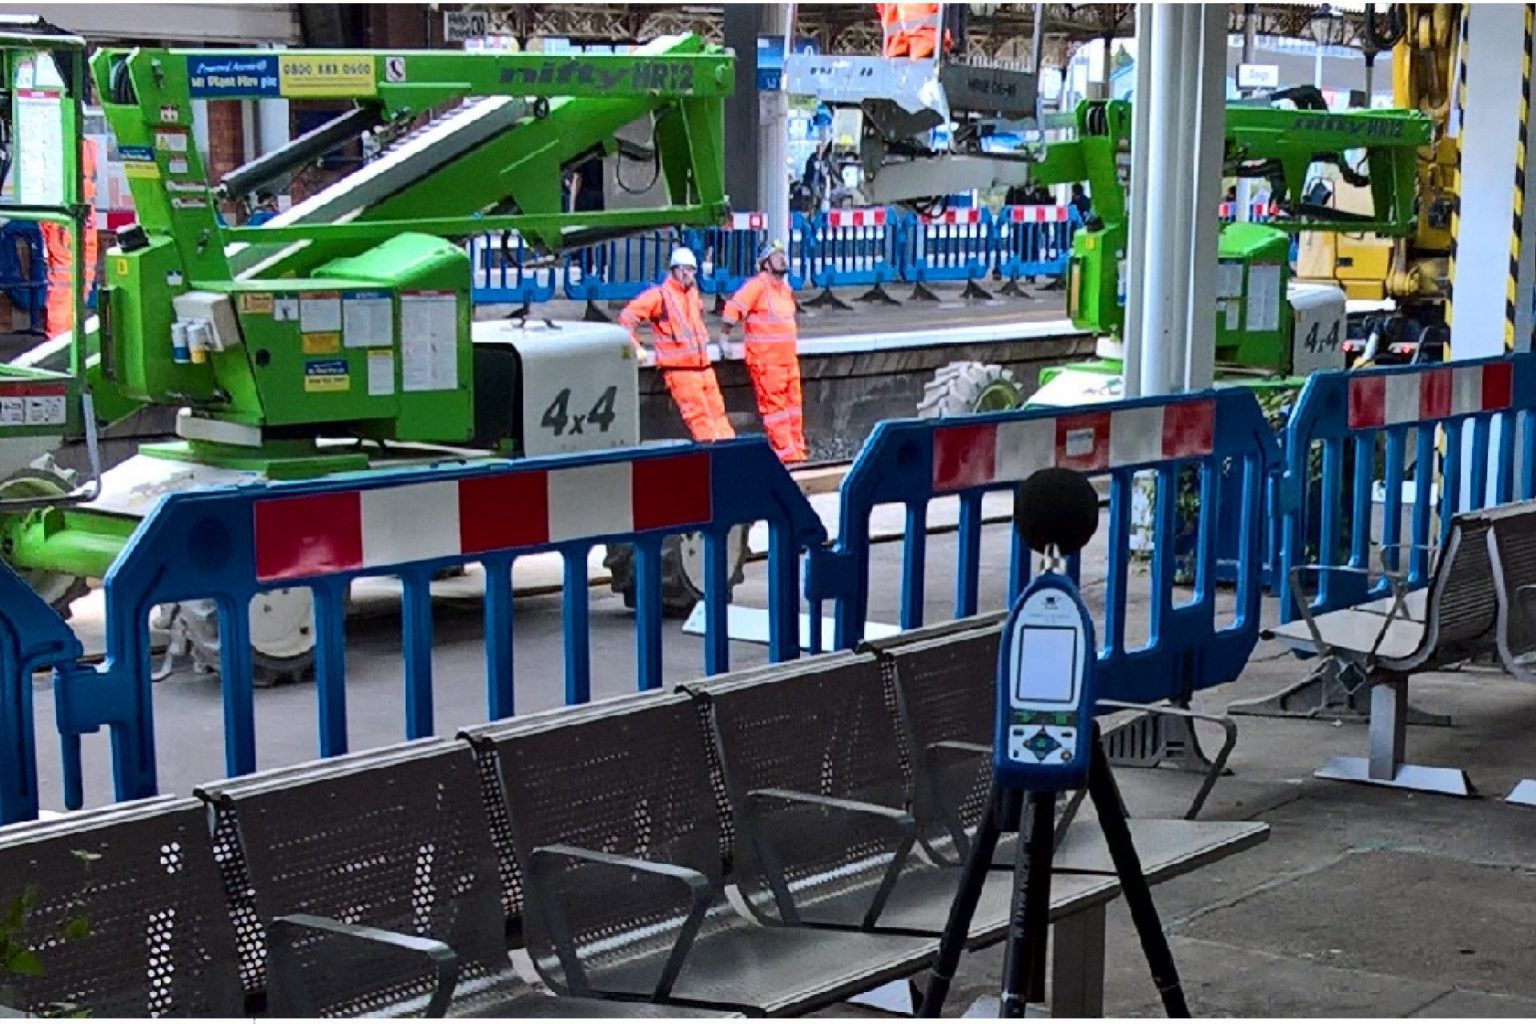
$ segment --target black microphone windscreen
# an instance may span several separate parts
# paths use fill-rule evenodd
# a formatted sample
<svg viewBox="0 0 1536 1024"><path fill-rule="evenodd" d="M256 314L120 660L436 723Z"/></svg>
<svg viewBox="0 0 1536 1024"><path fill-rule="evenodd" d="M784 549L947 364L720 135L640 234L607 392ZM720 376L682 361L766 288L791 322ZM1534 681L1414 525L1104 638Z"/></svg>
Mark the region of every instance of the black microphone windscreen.
<svg viewBox="0 0 1536 1024"><path fill-rule="evenodd" d="M1032 550L1043 553L1053 547L1065 555L1076 554L1091 540L1099 525L1099 501L1097 491L1084 475L1071 469L1047 468L1035 472L1019 486L1015 502L1015 522L1021 537Z"/></svg>

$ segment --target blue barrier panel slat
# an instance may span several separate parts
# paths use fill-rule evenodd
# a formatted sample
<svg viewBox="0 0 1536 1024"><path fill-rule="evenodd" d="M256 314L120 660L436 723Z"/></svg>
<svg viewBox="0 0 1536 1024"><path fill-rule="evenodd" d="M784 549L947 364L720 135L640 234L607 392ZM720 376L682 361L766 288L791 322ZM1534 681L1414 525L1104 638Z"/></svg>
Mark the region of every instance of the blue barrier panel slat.
<svg viewBox="0 0 1536 1024"><path fill-rule="evenodd" d="M729 670L729 654L727 582L729 570L726 537L710 532L705 539L705 563L706 583L705 604L706 632L705 651L706 673L710 675L723 673Z"/></svg>
<svg viewBox="0 0 1536 1024"><path fill-rule="evenodd" d="M1010 529L1010 563L1008 601L1010 608L1014 605L1029 583L1032 575L1031 554L1015 522Z"/></svg>
<svg viewBox="0 0 1536 1024"><path fill-rule="evenodd" d="M646 598L636 600L636 632L638 680L640 690L654 690L662 687L662 616L661 612L662 578L660 543L658 539L647 538L635 543L634 550L637 595L643 594Z"/></svg>
<svg viewBox="0 0 1536 1024"><path fill-rule="evenodd" d="M963 618L977 614L981 553L982 491L968 491L960 495L960 503L957 542L958 549L955 588L955 603L954 618Z"/></svg>
<svg viewBox="0 0 1536 1024"><path fill-rule="evenodd" d="M232 777L255 772L257 762L254 711L254 687L248 605L221 598L218 604L221 643L220 648L221 691L224 707L226 773Z"/></svg>
<svg viewBox="0 0 1536 1024"><path fill-rule="evenodd" d="M0 562L0 825L35 818L39 809L38 779L32 697L34 671L71 663L83 654L80 642L61 617L9 568Z"/></svg>
<svg viewBox="0 0 1536 1024"><path fill-rule="evenodd" d="M1131 473L1154 469L1166 480L1154 537L1161 539L1152 566L1154 613L1160 615L1154 642L1141 651L1126 651L1122 639L1100 652L1100 678L1107 699L1154 700L1236 678L1258 638L1259 579L1255 576L1236 600L1246 614L1243 628L1214 626L1214 600L1171 609L1178 562L1172 553L1178 465L1234 463L1252 471L1255 486L1243 492L1243 515L1257 522L1263 517L1261 481L1280 464L1276 439L1251 391L1234 389L1166 398L1138 399L1073 410L1034 409L948 419L887 421L877 427L844 480L837 545L813 557L807 580L808 600L834 599L835 641L839 648L854 648L861 639L870 599L869 516L877 505L958 497L962 519L979 520L980 497L988 491L1011 491L1035 470L1052 464L1122 480L1111 516L1111 543L1126 539ZM1115 599L1107 614L1123 616L1127 545L1111 548L1110 580ZM962 526L956 579L975 579L980 548L975 531ZM1244 534L1251 549L1238 555L1257 563L1264 531L1254 528ZM1069 571L1081 574L1081 558L1069 559ZM1211 558L1215 546L1198 547L1199 557Z"/></svg>
<svg viewBox="0 0 1536 1024"><path fill-rule="evenodd" d="M323 638L316 646L316 684L318 708L318 744L321 757L339 756L348 752L347 708L345 674L345 620L347 599L344 589L332 585L318 584L313 589L316 634Z"/></svg>
<svg viewBox="0 0 1536 1024"><path fill-rule="evenodd" d="M1523 495L1536 494L1536 414L1528 411L1517 413L1522 434L1522 443L1519 447L1520 455L1520 462L1516 493Z"/></svg>
<svg viewBox="0 0 1536 1024"><path fill-rule="evenodd" d="M1105 604L1106 613L1100 657L1104 658L1124 645L1130 561L1127 557L1112 562L1108 567ZM1110 475L1110 497L1108 543L1108 551L1130 551L1130 521L1133 478L1129 471L1113 471Z"/></svg>
<svg viewBox="0 0 1536 1024"><path fill-rule="evenodd" d="M1442 364L1314 374L1303 388L1285 433L1286 471L1278 504L1283 520L1281 615L1286 622L1298 615L1289 570L1314 561L1320 566L1312 609L1323 612L1355 604L1373 593L1386 593L1384 580L1372 587L1363 573L1330 571L1374 567L1373 491L1377 451L1385 449L1383 543L1408 551L1408 588L1424 587L1433 564L1434 548L1444 544L1454 514L1486 507L1490 502L1530 499L1533 480L1524 467L1530 454L1514 443L1514 433L1536 407L1536 355L1526 354ZM1405 453L1415 453L1409 536L1402 537L1402 492L1406 482ZM1313 480L1309 454L1319 445L1323 451L1322 479ZM1343 472L1342 455L1346 442L1355 464L1352 472ZM1350 513L1349 536L1343 536L1342 512ZM1463 451L1464 441L1472 447L1470 463ZM1388 567L1398 555L1384 553Z"/></svg>
<svg viewBox="0 0 1536 1024"><path fill-rule="evenodd" d="M432 657L433 626L430 587L431 574L414 571L400 574L403 586L402 605L405 705L405 739L412 740L428 737L435 733L433 698Z"/></svg>
<svg viewBox="0 0 1536 1024"><path fill-rule="evenodd" d="M904 514L904 535L908 542L904 546L901 603L899 623L902 629L909 630L921 627L924 619L926 556L927 545L926 506L919 504L907 504Z"/></svg>
<svg viewBox="0 0 1536 1024"><path fill-rule="evenodd" d="M322 755L347 747L341 606L350 583L359 578L397 576L404 583L403 643L406 666L406 735L433 732L430 582L439 571L479 561L487 570L487 707L491 715L513 711L511 566L515 556L553 552L564 558L566 691L571 702L588 700L592 685L586 565L593 544L637 544L654 554L665 536L703 530L714 553L706 582L706 658L723 663L726 645L724 536L733 528L764 520L770 524L771 658L798 657L799 553L825 544L826 533L812 507L762 437L705 445L665 443L629 450L511 461L497 460L331 477L324 480L190 491L165 496L127 545L105 581L108 655L99 666L80 665L78 647L60 652L57 702L67 801L76 808L82 801L78 736L107 727L111 731L116 798L148 797L158 791L147 618L155 605L211 598L221 615L227 769L239 774L256 768L249 639L249 601L262 590L309 587L316 591L316 659L327 681L316 701ZM639 558L642 581L637 689L660 685L659 575L644 550ZM19 670L0 645L0 668L5 670L0 727L19 733L8 711L23 706ZM22 601L0 605L0 643L28 608ZM7 813L26 817L32 810L8 796ZM6 748L32 763L19 738Z"/></svg>
<svg viewBox="0 0 1536 1024"><path fill-rule="evenodd" d="M487 714L490 721L511 717L516 713L514 643L515 623L512 575L515 559L510 557L487 557L482 561L486 582L484 605L484 623L486 651Z"/></svg>

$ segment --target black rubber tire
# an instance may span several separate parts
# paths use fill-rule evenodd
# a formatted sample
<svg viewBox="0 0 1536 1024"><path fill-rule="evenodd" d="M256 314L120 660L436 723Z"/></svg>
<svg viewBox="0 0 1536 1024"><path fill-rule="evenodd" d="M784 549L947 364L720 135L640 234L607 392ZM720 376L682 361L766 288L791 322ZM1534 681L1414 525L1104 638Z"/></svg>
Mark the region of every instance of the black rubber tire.
<svg viewBox="0 0 1536 1024"><path fill-rule="evenodd" d="M217 673L220 669L221 654L219 621L212 601L198 600L179 603L172 608L170 630L181 632L187 641L194 670ZM254 685L259 688L267 688L291 682L296 683L313 681L315 668L314 648L289 656L279 656L264 652L253 644L251 652ZM312 625L302 630L307 633L313 629ZM261 601L262 594L252 600Z"/></svg>
<svg viewBox="0 0 1536 1024"><path fill-rule="evenodd" d="M0 482L0 494L10 497L48 497L67 494L75 485L73 474L56 469L50 456L28 469L19 470ZM90 591L88 581L83 577L39 570L14 569L21 578L52 607L59 616L67 620L71 617L71 605Z"/></svg>
<svg viewBox="0 0 1536 1024"><path fill-rule="evenodd" d="M694 542L700 535L671 535L663 540L661 564L663 615L668 618L686 618L704 595L702 581L694 579L690 573L684 551L685 543ZM610 588L622 596L626 607L633 610L636 604L634 557L633 546L625 544L608 546L603 564L611 573ZM749 553L746 526L736 526L728 534L730 565L728 576L727 601L744 577L744 567Z"/></svg>
<svg viewBox="0 0 1536 1024"><path fill-rule="evenodd" d="M1017 408L1023 404L1023 393L1012 372L996 364L967 361L952 363L940 368L926 385L916 413L922 418L942 418Z"/></svg>

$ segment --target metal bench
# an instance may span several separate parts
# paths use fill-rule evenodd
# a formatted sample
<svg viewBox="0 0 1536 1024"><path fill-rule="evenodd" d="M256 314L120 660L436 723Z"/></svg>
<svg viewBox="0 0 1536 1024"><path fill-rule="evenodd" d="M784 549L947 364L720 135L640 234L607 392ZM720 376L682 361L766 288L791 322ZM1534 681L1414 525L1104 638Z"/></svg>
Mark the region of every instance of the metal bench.
<svg viewBox="0 0 1536 1024"><path fill-rule="evenodd" d="M464 734L499 770L518 862L526 876L528 949L540 974L559 992L619 994L700 1007L727 1007L762 1015L790 1016L821 1008L926 967L938 949L934 939L765 923L737 913L728 900L723 878L721 832L706 735L692 698L679 693L614 705L605 715L538 716L469 730Z"/></svg>
<svg viewBox="0 0 1536 1024"><path fill-rule="evenodd" d="M1300 606L1301 620L1266 630L1264 635L1326 659L1314 676L1330 672L1346 689L1370 688L1368 757L1333 757L1316 776L1466 796L1472 789L1463 770L1404 763L1409 675L1450 667L1497 651L1498 596L1494 586L1488 534L1495 511L1490 509L1456 515L1422 598L1406 592L1404 575L1385 567L1380 571L1392 591L1386 599L1315 615L1309 607L1313 599L1302 585L1307 572L1370 574L1368 567L1299 565L1292 570L1292 585Z"/></svg>
<svg viewBox="0 0 1536 1024"><path fill-rule="evenodd" d="M709 707L737 831L735 877L748 906L766 922L861 928L867 932L940 936L960 883L959 867L917 855L918 825L910 811L909 785L901 762L906 744L881 667L873 656L814 659L795 674L775 679L714 679L688 687ZM1120 893L1114 878L1062 878L1052 893L1052 918L1056 923L1056 959L1064 972L1077 976L1084 962L1102 964L1103 907ZM1007 932L1015 885L1010 871L990 874L971 927L971 946L1000 942ZM1054 1013L1079 1016L1086 1008L1057 998Z"/></svg>
<svg viewBox="0 0 1536 1024"><path fill-rule="evenodd" d="M541 992L518 975L509 956L496 858L480 794L474 752L462 742L425 740L230 780L204 787L198 794L217 811L220 855L243 940L241 958L247 986L267 993L267 1009L275 1016L403 1016L611 1017L676 1015L645 1004L562 998Z"/></svg>
<svg viewBox="0 0 1536 1024"><path fill-rule="evenodd" d="M205 809L197 800L164 797L0 829L0 919L21 911L20 932L9 937L30 951L30 970L0 977L0 1002L10 1002L15 1010L41 1015L143 1018L154 1016L235 1017L245 1015L239 980L234 967L234 942L210 846Z"/></svg>

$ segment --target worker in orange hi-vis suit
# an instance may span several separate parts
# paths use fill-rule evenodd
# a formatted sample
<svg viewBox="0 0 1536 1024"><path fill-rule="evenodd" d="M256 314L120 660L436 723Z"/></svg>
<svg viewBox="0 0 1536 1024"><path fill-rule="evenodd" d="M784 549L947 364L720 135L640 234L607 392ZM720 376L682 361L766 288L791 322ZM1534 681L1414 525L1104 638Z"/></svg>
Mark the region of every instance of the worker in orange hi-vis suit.
<svg viewBox="0 0 1536 1024"><path fill-rule="evenodd" d="M47 287L46 317L48 335L54 336L72 329L74 309L71 242L70 230L62 224L42 223L40 227L45 251ZM95 226L96 186L95 182L97 155L95 142L87 137L81 144L83 202L90 208L84 240L84 290L87 296L95 283L98 254L98 240Z"/></svg>
<svg viewBox="0 0 1536 1024"><path fill-rule="evenodd" d="M655 366L663 372L664 380L693 438L698 441L733 439L735 434L726 415L724 403L710 359L708 331L704 325L700 295L695 283L697 262L692 250L682 246L672 252L667 280L636 297L621 312L620 323L631 331L638 356L646 358L640 335L640 325L649 323L652 329Z"/></svg>
<svg viewBox="0 0 1536 1024"><path fill-rule="evenodd" d="M929 59L935 55L942 5L934 3L905 4L897 3L876 3L883 32L883 55L887 57L909 57L913 59ZM951 35L946 30L944 38L945 53L954 49Z"/></svg>
<svg viewBox="0 0 1536 1024"><path fill-rule="evenodd" d="M759 273L745 283L725 305L721 344L728 358L745 358L767 435L779 459L786 464L805 462L809 456L804 434L801 378L797 355L796 302L787 278L788 262L782 243L770 242L758 254ZM729 333L736 323L744 324L744 343L732 344Z"/></svg>

